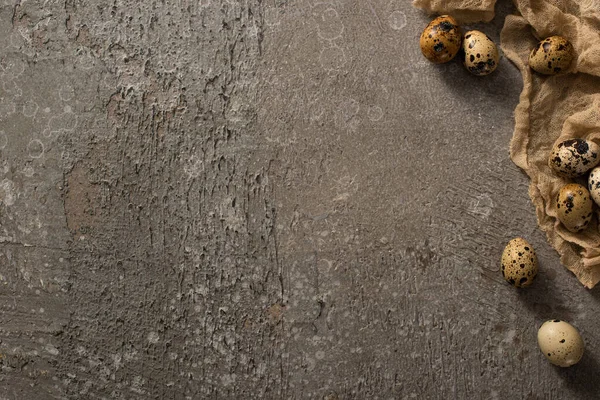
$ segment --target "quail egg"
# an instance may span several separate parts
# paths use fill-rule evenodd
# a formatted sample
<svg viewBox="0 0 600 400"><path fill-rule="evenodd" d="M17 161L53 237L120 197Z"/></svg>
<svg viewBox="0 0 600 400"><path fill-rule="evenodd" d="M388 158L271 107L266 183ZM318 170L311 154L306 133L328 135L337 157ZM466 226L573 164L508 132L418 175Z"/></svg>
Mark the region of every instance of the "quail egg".
<svg viewBox="0 0 600 400"><path fill-rule="evenodd" d="M588 178L588 188L591 196L594 201L597 205L600 205L600 167L595 167L597 168L592 169Z"/></svg>
<svg viewBox="0 0 600 400"><path fill-rule="evenodd" d="M464 64L467 69L473 74L479 76L484 76L493 72L497 67L499 60L499 56L497 47L495 44L487 35L479 31L473 30L466 33L465 36L462 47L465 55Z"/></svg>
<svg viewBox="0 0 600 400"><path fill-rule="evenodd" d="M584 351L584 343L582 338L577 329L567 322L556 319L544 322L538 332L538 344L542 352L552 364L562 367L569 367L578 363L582 358Z"/></svg>
<svg viewBox="0 0 600 400"><path fill-rule="evenodd" d="M561 175L571 178L581 176L600 162L600 147L592 141L579 138L573 138L555 144L551 152L548 163L551 168Z"/></svg>
<svg viewBox="0 0 600 400"><path fill-rule="evenodd" d="M527 287L532 283L538 272L538 262L536 254L532 246L524 238L516 238L509 241L502 254L501 263L501 269L504 279L516 287Z"/></svg>
<svg viewBox="0 0 600 400"><path fill-rule="evenodd" d="M443 15L430 22L423 32L420 38L420 45L423 55L430 61L437 64L445 63L453 59L459 51L462 41L461 30L455 19L447 15Z"/></svg>
<svg viewBox="0 0 600 400"><path fill-rule="evenodd" d="M547 75L554 75L559 73L568 69L575 57L575 53L573 45L566 39L560 36L551 36L540 42L531 52L529 58L529 64L532 69L539 73Z"/></svg>
<svg viewBox="0 0 600 400"><path fill-rule="evenodd" d="M562 187L558 195L556 204L557 208L557 217L567 230L574 233L580 232L586 228L592 217L593 202L590 196L590 192L583 186L579 184L572 183Z"/></svg>

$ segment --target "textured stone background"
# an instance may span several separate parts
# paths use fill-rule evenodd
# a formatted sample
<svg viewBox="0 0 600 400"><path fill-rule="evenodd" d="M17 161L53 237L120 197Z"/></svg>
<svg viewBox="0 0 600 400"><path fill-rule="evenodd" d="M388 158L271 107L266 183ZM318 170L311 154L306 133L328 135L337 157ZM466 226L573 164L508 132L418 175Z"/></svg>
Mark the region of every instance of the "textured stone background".
<svg viewBox="0 0 600 400"><path fill-rule="evenodd" d="M527 178L508 160L508 145L513 126L512 113L521 89L519 72L503 58L497 73L485 79L471 77L459 63L434 67L421 57L417 38L429 19L405 1L229 0L0 0L0 399L454 399L591 399L600 393L599 291L586 291L560 263L538 228L527 193ZM537 327L547 318L567 319L582 331L588 350L581 364L566 371L548 365L536 346ZM542 270L533 287L519 292L502 281L498 260L505 243L517 234L528 238L538 250ZM502 1L495 23L479 27L496 39L510 6Z"/></svg>

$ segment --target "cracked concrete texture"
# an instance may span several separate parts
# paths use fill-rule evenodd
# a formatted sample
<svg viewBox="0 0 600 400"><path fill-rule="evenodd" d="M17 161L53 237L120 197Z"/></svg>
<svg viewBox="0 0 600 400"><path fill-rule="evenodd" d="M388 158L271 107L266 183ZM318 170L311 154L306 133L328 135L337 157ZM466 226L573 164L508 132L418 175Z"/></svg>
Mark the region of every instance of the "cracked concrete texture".
<svg viewBox="0 0 600 400"><path fill-rule="evenodd" d="M527 194L527 179L507 158L514 111L521 87L518 71L503 58L496 73L483 79L470 76L458 62L436 67L424 61L416 43L428 18L405 2L385 1L179 0L173 1L0 0L0 321L0 399L197 399L206 398L331 399L397 398L568 399L595 398L599 392L598 292L584 290L562 265L538 228ZM536 347L537 327L547 318L567 319L581 330L588 350L580 365L563 371L549 365ZM514 236L525 236L537 249L542 271L531 289L518 291L503 282L498 262L505 243ZM502 20L511 6L502 2L493 24L476 26L497 40Z"/></svg>

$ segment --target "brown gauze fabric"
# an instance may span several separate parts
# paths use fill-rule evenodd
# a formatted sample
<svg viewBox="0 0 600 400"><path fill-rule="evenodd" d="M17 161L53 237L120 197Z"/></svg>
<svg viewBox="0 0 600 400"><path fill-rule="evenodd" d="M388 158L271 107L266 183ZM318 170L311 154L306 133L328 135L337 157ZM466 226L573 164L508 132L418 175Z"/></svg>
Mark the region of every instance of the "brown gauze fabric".
<svg viewBox="0 0 600 400"><path fill-rule="evenodd" d="M587 175L579 179L571 180L558 176L548 165L548 158L554 143L571 138L587 138L600 144L600 0L514 0L517 13L506 18L501 34L501 47L505 56L519 68L523 79L523 89L515 114L515 129L510 145L510 155L515 164L524 170L531 179L529 194L535 206L539 225L546 233L549 241L558 252L562 263L573 272L584 286L592 289L600 280L600 236L597 215L583 232L571 233L557 220L556 199L561 186L571 182L580 183L587 187ZM567 72L554 76L542 76L532 71L528 65L528 55L541 39L554 35L562 36L571 41L576 51L576 59ZM414 0L413 5L433 14L448 14L454 16L462 23L492 20L494 13L495 0L474 1L470 0Z"/></svg>

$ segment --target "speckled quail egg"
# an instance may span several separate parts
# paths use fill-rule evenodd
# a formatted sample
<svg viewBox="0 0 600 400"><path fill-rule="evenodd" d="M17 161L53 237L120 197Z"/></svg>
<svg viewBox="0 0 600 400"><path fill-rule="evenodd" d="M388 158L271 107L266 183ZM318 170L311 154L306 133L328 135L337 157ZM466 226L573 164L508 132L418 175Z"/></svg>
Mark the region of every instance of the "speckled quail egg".
<svg viewBox="0 0 600 400"><path fill-rule="evenodd" d="M462 47L463 47L465 57L464 62L465 67L473 74L479 76L484 76L493 72L497 67L499 60L498 50L495 44L487 35L479 31L473 30L466 33L465 36Z"/></svg>
<svg viewBox="0 0 600 400"><path fill-rule="evenodd" d="M593 200L596 204L600 206L600 167L595 167L597 168L592 169L588 178L588 189Z"/></svg>
<svg viewBox="0 0 600 400"><path fill-rule="evenodd" d="M585 139L575 138L559 142L554 145L549 158L548 165L558 173L566 177L577 177L582 175L595 166L600 162L600 147L593 142Z"/></svg>
<svg viewBox="0 0 600 400"><path fill-rule="evenodd" d="M547 75L554 75L559 73L568 69L572 62L575 56L575 52L571 43L565 38L558 36L551 36L540 42L531 52L529 58L529 64L532 69L539 73Z"/></svg>
<svg viewBox="0 0 600 400"><path fill-rule="evenodd" d="M586 228L592 217L593 202L589 192L585 187L579 184L571 183L562 187L558 195L556 204L557 208L557 217L567 230L574 233L580 232Z"/></svg>
<svg viewBox="0 0 600 400"><path fill-rule="evenodd" d="M522 238L516 238L509 241L502 254L501 263L501 269L504 279L516 287L527 287L532 283L538 272L538 260L532 245Z"/></svg>
<svg viewBox="0 0 600 400"><path fill-rule="evenodd" d="M420 38L420 45L423 55L430 61L437 64L445 63L453 59L460 49L462 41L461 30L455 19L447 15L443 15L430 22L423 32Z"/></svg>
<svg viewBox="0 0 600 400"><path fill-rule="evenodd" d="M579 362L583 356L584 350L584 343L582 338L577 329L567 322L556 319L547 321L541 326L538 332L538 344L542 352L552 364L562 367L569 367Z"/></svg>

